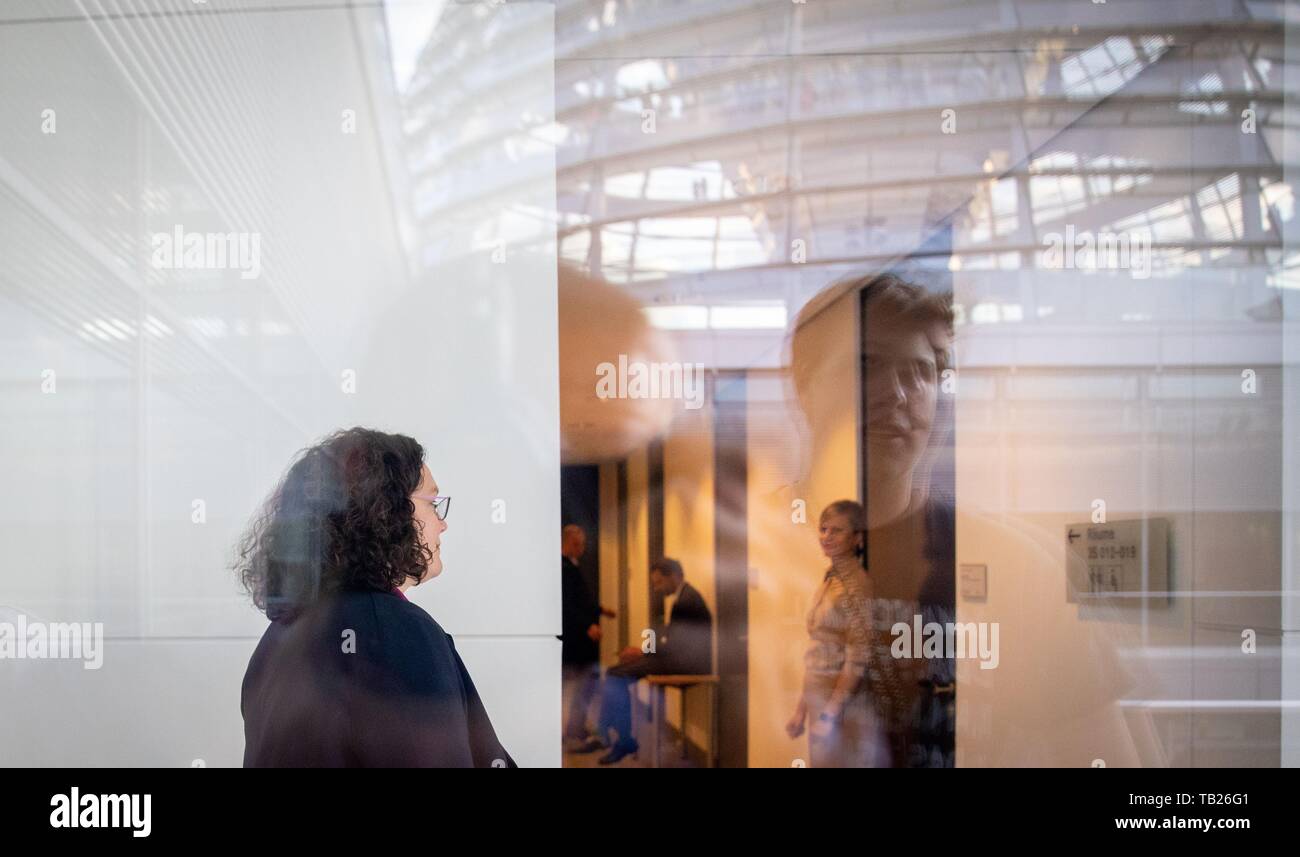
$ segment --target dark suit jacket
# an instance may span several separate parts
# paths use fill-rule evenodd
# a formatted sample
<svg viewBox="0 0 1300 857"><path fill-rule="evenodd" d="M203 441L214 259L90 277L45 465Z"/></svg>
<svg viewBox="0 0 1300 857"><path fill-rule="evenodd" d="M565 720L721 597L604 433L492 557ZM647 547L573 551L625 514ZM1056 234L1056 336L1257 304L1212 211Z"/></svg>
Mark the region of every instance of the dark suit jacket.
<svg viewBox="0 0 1300 857"><path fill-rule="evenodd" d="M684 674L701 675L714 671L714 619L698 589L689 584L682 584L681 592L672 606L672 622L655 628L656 645L656 653L650 657L652 673L660 675Z"/></svg>
<svg viewBox="0 0 1300 857"><path fill-rule="evenodd" d="M599 624L600 616L599 604L591 592L578 566L566 557L562 558L562 663L580 665L597 663L599 656L599 643L592 640L587 633L589 626Z"/></svg>
<svg viewBox="0 0 1300 857"><path fill-rule="evenodd" d="M241 706L245 728L244 767L485 767L515 764L499 742L474 685L449 636L427 612L398 594L369 590L332 594L291 620L277 619L269 625L251 659L243 682Z"/></svg>

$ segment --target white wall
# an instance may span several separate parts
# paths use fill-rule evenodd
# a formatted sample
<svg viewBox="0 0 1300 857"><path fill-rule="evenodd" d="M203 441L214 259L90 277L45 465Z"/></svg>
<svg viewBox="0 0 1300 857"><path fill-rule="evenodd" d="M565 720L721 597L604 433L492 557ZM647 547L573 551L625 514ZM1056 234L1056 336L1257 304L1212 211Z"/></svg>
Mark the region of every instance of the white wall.
<svg viewBox="0 0 1300 857"><path fill-rule="evenodd" d="M1055 338L1019 336L1018 324L967 325L959 336L957 427L958 563L988 565L988 600L958 600L959 621L1000 622L1002 664L984 673L968 662L959 669L958 764L1087 764L1274 765L1279 763L1279 711L1266 707L1280 697L1281 421L1278 325L1254 322L1228 323L1203 311L1187 324L1071 327L1074 316L1062 318ZM1081 607L1065 600L1065 525L1090 521L1094 500L1105 500L1107 521L1158 518L1169 522L1169 600L1148 606ZM1038 271L1032 284L1041 294L1060 289L1059 276ZM1158 287L1208 287L1194 272ZM1256 372L1257 392L1242 391L1242 368ZM957 299L971 305L964 274L958 274ZM1242 634L1250 630L1257 640L1254 654L1242 650ZM1095 287L1115 292L1120 274Z"/></svg>
<svg viewBox="0 0 1300 857"><path fill-rule="evenodd" d="M1283 561L1280 589L1288 593L1282 604L1282 638L1281 699L1294 700L1300 697L1300 560L1297 522L1300 509L1300 435L1297 431L1297 420L1300 416L1300 386L1297 382L1296 368L1300 363L1300 340L1294 322L1300 315L1300 303L1293 288L1282 289L1283 313L1286 322L1283 340L1285 375L1283 395L1283 457L1282 464L1284 492L1282 525ZM1300 709L1291 707L1283 712L1281 729L1282 765L1290 767L1300 766ZM1296 26L1292 22L1286 29L1284 87L1293 91L1300 80L1300 64L1296 63L1298 43ZM1294 129L1278 132L1277 148L1282 154L1286 179L1294 184L1296 176L1295 167L1300 146ZM1297 223L1293 218L1283 230L1289 244L1295 244Z"/></svg>
<svg viewBox="0 0 1300 857"><path fill-rule="evenodd" d="M264 626L227 569L237 534L298 449L333 429L360 423L420 439L442 491L454 497L444 542L444 574L412 594L454 636L506 747L522 765L559 765L559 597L552 558L558 553L559 486L555 261L553 253L511 253L494 265L489 244L468 240L496 227L467 216L446 223L459 257L413 258L402 238L411 200L391 144L403 132L379 9L309 8L257 13L151 15L153 4L121 3L145 14L83 20L72 4L61 4L67 19L14 22L51 13L45 4L20 3L0 12L0 257L0 379L6 417L0 426L8 479L0 510L6 565L0 576L0 606L49 621L102 622L110 642L100 671L54 661L0 663L9 726L0 737L0 763L8 765L238 765L243 755L238 696L244 665ZM261 238L261 275L247 280L230 270L159 270L151 266L151 236L177 224L189 231L253 232ZM540 179L498 195L501 210L553 210L553 155L543 150L518 154L511 166ZM542 50L552 50L552 11L543 4L513 4L475 25L512 27ZM553 89L548 70L511 90L511 108L552 116ZM41 133L46 109L55 110L55 133ZM53 370L56 388L42 392L45 370Z"/></svg>

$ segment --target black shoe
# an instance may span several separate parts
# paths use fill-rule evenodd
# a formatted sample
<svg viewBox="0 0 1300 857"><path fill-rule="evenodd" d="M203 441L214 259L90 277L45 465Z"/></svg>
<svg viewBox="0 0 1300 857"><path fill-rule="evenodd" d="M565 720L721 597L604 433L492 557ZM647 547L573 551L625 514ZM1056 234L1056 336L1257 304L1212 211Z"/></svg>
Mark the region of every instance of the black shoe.
<svg viewBox="0 0 1300 857"><path fill-rule="evenodd" d="M598 739L593 737L580 744L576 745L567 752L575 754L587 754L608 748L606 744Z"/></svg>
<svg viewBox="0 0 1300 857"><path fill-rule="evenodd" d="M634 755L639 751L639 746L635 740L626 742L620 741L605 755L598 760L600 765L607 765L616 764L628 755Z"/></svg>

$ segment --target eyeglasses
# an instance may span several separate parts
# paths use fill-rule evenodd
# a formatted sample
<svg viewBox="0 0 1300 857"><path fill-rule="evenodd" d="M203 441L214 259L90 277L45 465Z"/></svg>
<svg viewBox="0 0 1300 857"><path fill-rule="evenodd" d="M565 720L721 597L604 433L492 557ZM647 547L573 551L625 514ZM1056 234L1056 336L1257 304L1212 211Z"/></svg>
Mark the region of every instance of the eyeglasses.
<svg viewBox="0 0 1300 857"><path fill-rule="evenodd" d="M861 358L862 375L864 382L871 385L892 384L895 378L903 386L910 389L917 389L926 384L934 384L937 378L938 368L937 363L926 360L895 359L873 354L864 354Z"/></svg>
<svg viewBox="0 0 1300 857"><path fill-rule="evenodd" d="M413 494L412 497L430 502L432 504L435 514L439 520L445 520L448 514L451 500L450 496L419 494Z"/></svg>

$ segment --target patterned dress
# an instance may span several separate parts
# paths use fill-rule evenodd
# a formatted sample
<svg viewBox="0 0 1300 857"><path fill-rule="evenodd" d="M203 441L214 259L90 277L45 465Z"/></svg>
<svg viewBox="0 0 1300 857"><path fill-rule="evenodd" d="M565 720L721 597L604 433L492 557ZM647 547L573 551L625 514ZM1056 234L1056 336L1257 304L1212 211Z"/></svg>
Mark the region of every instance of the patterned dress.
<svg viewBox="0 0 1300 857"><path fill-rule="evenodd" d="M845 573L832 568L827 573L807 617L807 629L811 641L805 655L804 700L808 710L809 743L813 767L877 767L891 764L885 724L872 700L872 675L881 673L871 617L871 582L861 567ZM846 668L861 679L855 692L845 703L842 715L830 724L822 724L819 719L829 702L842 673Z"/></svg>

